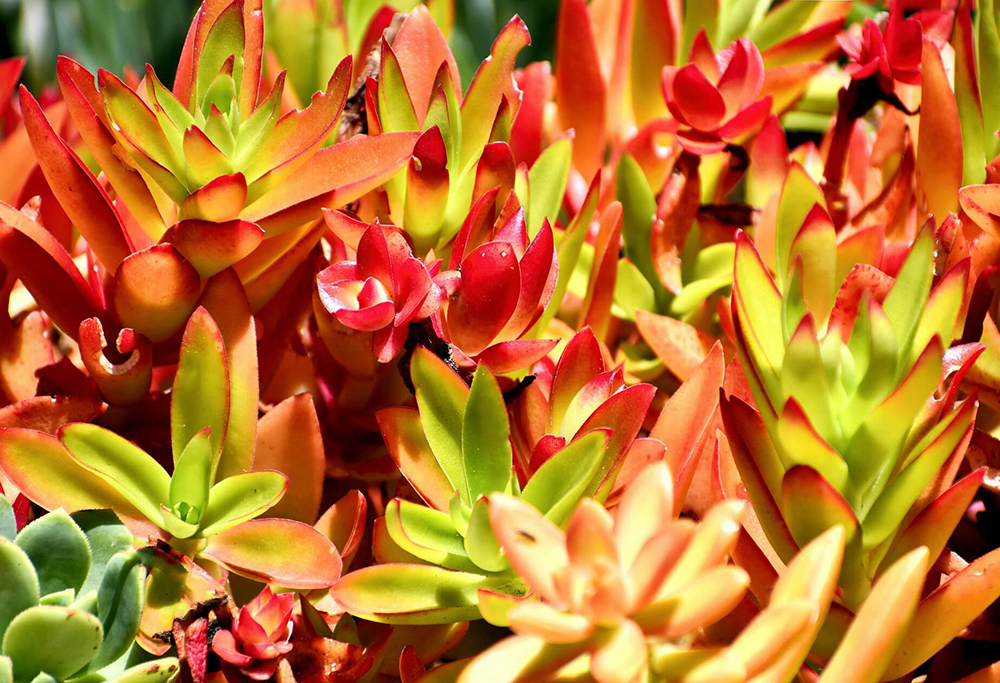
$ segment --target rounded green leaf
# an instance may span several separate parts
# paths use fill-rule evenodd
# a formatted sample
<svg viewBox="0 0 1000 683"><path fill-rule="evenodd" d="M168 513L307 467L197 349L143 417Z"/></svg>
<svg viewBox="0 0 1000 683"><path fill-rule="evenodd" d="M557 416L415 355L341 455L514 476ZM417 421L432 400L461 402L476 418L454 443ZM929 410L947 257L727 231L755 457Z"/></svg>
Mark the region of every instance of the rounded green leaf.
<svg viewBox="0 0 1000 683"><path fill-rule="evenodd" d="M88 672L95 672L117 660L129 650L138 632L144 604L145 569L134 551L129 550L116 554L107 564L97 596L97 614L102 624L104 637L99 649L88 667Z"/></svg>
<svg viewBox="0 0 1000 683"><path fill-rule="evenodd" d="M17 536L16 522L12 506L5 496L0 495L0 536L12 541Z"/></svg>
<svg viewBox="0 0 1000 683"><path fill-rule="evenodd" d="M32 607L20 613L10 624L4 635L2 649L13 660L15 680L30 680L43 671L59 680L67 678L89 663L99 648L103 637L103 629L99 620L93 614L72 608L45 605Z"/></svg>
<svg viewBox="0 0 1000 683"><path fill-rule="evenodd" d="M85 583L91 565L91 553L87 539L83 532L66 512L60 509L40 517L25 527L14 541L30 558L38 578L40 594L45 595L69 589L77 592Z"/></svg>
<svg viewBox="0 0 1000 683"><path fill-rule="evenodd" d="M258 516L275 504L283 496L288 484L288 478L279 472L269 471L254 471L226 478L221 481L210 489L207 508L201 520L201 527L197 535L204 538L221 532Z"/></svg>
<svg viewBox="0 0 1000 683"><path fill-rule="evenodd" d="M469 489L470 503L480 496L503 490L509 480L512 464L512 450L509 439L509 421L505 402L498 383L485 364L480 364L476 370L469 393L462 424L461 441L465 473Z"/></svg>
<svg viewBox="0 0 1000 683"><path fill-rule="evenodd" d="M131 548L133 536L111 510L84 510L71 514L73 519L87 537L91 553L90 571L84 584L77 592L78 596L100 589L107 564L116 553Z"/></svg>
<svg viewBox="0 0 1000 683"><path fill-rule="evenodd" d="M10 623L21 611L38 604L40 595L38 578L27 554L12 542L0 537L0 577L4 577L0 584L0 638Z"/></svg>
<svg viewBox="0 0 1000 683"><path fill-rule="evenodd" d="M137 508L142 514L155 523L160 522L159 505L168 499L170 478L162 466L140 448L115 433L92 424L77 423L63 427L59 433L60 439L78 463L101 478Z"/></svg>

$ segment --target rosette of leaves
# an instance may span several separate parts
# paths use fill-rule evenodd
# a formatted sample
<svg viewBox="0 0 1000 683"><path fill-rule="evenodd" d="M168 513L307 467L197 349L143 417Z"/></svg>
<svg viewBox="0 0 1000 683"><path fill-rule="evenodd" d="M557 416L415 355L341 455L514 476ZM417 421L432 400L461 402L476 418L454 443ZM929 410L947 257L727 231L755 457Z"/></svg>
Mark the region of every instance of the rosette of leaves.
<svg viewBox="0 0 1000 683"><path fill-rule="evenodd" d="M478 597L482 591L503 595L522 595L528 590L507 561L490 526L488 496L499 493L519 498L555 524L563 524L598 475L610 430L590 430L553 454L522 487L514 470L507 411L500 385L484 364L478 366L470 386L442 360L421 346L412 355L410 370L418 408L388 408L377 415L388 449L405 477L427 506L396 498L387 505L385 516L376 522L373 544L378 564L345 575L330 592L349 613L373 621L403 624L446 623L480 618Z"/></svg>
<svg viewBox="0 0 1000 683"><path fill-rule="evenodd" d="M285 493L289 478L277 471L249 471L249 455L227 448L230 434L241 441L256 430L256 408L248 425L245 416L233 410L226 339L211 315L202 307L193 313L185 329L171 400L172 473L168 471L152 456L114 432L94 424L75 423L59 428L58 437L27 429L7 429L0 436L0 468L33 502L49 509L61 506L67 509L111 508L139 535L154 544L141 552L151 568L147 588L147 602L140 633L145 648L162 652L167 648L150 640L153 635L169 629L174 619L197 603L222 592L227 570L261 581L273 581L288 588L306 590L326 588L340 575L341 561L335 546L312 526L286 519L255 519L277 503Z"/></svg>
<svg viewBox="0 0 1000 683"><path fill-rule="evenodd" d="M0 681L7 683L48 682L81 680L164 683L174 679L179 671L177 659L163 659L126 669L126 660L138 631L144 603L145 569L132 545L132 536L111 511L85 511L71 516L60 508L35 520L16 533L10 503L0 497L0 633Z"/></svg>
<svg viewBox="0 0 1000 683"><path fill-rule="evenodd" d="M756 408L734 394L721 402L722 412L738 471L771 547L785 561L824 529L841 524L847 531L846 554L839 581L845 617L864 604L874 581L900 556L923 544L937 558L983 479L980 470L953 484L972 432L978 405L975 395L959 396L959 381L984 348L977 344L945 349L958 334L969 270L969 259L960 262L934 281L934 238L929 225L920 231L893 278L874 265L884 261L878 229L836 235L820 190L797 163L789 171L778 207L773 278L756 248L744 234L737 235L733 312L736 344ZM1000 587L978 580L1000 557L990 552L950 579L953 591L968 590L945 621L935 621L948 592L930 596L920 605L909 636L910 645L888 669L898 677L926 660L1000 594Z"/></svg>
<svg viewBox="0 0 1000 683"><path fill-rule="evenodd" d="M464 225L475 221L492 223L502 214L509 218L519 206L524 209L528 237L534 240L546 219L554 226L560 210L571 163L572 139L568 134L553 142L529 165L516 159L510 143L521 100L521 92L513 80L515 61L520 51L531 42L525 23L517 15L504 26L463 94L455 57L427 7L419 5L405 18L392 40L381 40L377 78L369 78L365 90L368 133L376 138L391 132L420 132L409 166L385 184L385 198L393 224L403 227L413 240L415 255L422 257L431 249L446 257L450 243Z"/></svg>

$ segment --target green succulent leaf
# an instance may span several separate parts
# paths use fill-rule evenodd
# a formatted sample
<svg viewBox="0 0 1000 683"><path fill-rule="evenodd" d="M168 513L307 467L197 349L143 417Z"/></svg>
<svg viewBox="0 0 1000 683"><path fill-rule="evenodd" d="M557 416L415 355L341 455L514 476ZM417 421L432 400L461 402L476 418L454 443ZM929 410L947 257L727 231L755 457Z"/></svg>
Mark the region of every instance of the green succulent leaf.
<svg viewBox="0 0 1000 683"><path fill-rule="evenodd" d="M12 505L10 501L5 497L0 494L0 536L9 540L14 540L17 534L16 521Z"/></svg>
<svg viewBox="0 0 1000 683"><path fill-rule="evenodd" d="M385 520L386 530L393 541L402 549L422 560L450 569L475 572L479 569L467 556L463 538L455 528L450 515L430 508L397 499L390 502L386 507Z"/></svg>
<svg viewBox="0 0 1000 683"><path fill-rule="evenodd" d="M204 307L198 307L189 319L182 338L179 363L173 386L171 402L171 440L175 465L184 449L201 429L210 426L213 459L212 466L213 478L224 443L230 408L229 368L224 340L218 325Z"/></svg>
<svg viewBox="0 0 1000 683"><path fill-rule="evenodd" d="M5 539L0 539L0 574L4 579L0 584L0 638L17 614L30 607L38 604L40 596L39 582L31 561L27 554L12 542Z"/></svg>
<svg viewBox="0 0 1000 683"><path fill-rule="evenodd" d="M168 683L176 677L180 669L178 659L170 657L158 659L154 661L139 664L126 670L114 679L114 683Z"/></svg>
<svg viewBox="0 0 1000 683"><path fill-rule="evenodd" d="M195 435L184 449L176 464L170 481L169 502L172 510L182 521L196 526L200 521L207 506L211 485L212 453L210 438L210 428L206 427Z"/></svg>
<svg viewBox="0 0 1000 683"><path fill-rule="evenodd" d="M259 516L279 501L286 491L288 483L287 477L279 472L269 471L254 471L226 478L213 486L209 493L207 508L202 518L198 536L205 538L216 534Z"/></svg>
<svg viewBox="0 0 1000 683"><path fill-rule="evenodd" d="M519 579L506 576L493 576L453 571L428 565L387 564L369 567L347 574L331 590L331 594L346 610L357 617L382 623L403 624L444 624L480 618L478 607L478 590L482 589L509 595L524 595L528 589Z"/></svg>
<svg viewBox="0 0 1000 683"><path fill-rule="evenodd" d="M506 405L498 383L485 364L480 364L476 369L469 394L462 425L462 446L465 474L468 483L470 500L476 500L480 496L504 489L510 477L513 459L509 437L510 431Z"/></svg>
<svg viewBox="0 0 1000 683"><path fill-rule="evenodd" d="M598 471L610 434L608 430L593 430L577 439L550 457L530 478L521 495L522 499L535 507L550 521L560 524L568 518Z"/></svg>
<svg viewBox="0 0 1000 683"><path fill-rule="evenodd" d="M97 615L102 624L104 636L100 647L86 671L95 672L117 660L127 652L132 645L138 632L144 605L146 571L135 552L130 550L117 553L107 564L97 596Z"/></svg>
<svg viewBox="0 0 1000 683"><path fill-rule="evenodd" d="M96 592L101 586L107 565L118 552L132 549L132 535L111 510L85 510L71 514L73 519L83 532L87 538L91 553L90 571L82 587L77 591L77 595L84 595L92 591Z"/></svg>
<svg viewBox="0 0 1000 683"><path fill-rule="evenodd" d="M17 537L15 542L30 558L39 581L40 594L44 595L70 589L76 592L82 588L89 573L91 562L91 551L86 536L67 513L61 509L49 513L28 524Z"/></svg>
<svg viewBox="0 0 1000 683"><path fill-rule="evenodd" d="M469 390L461 378L440 359L427 349L418 347L412 355L410 372L414 387L423 430L434 455L452 486L462 494L464 501L469 502L469 485L466 478L462 445L462 430Z"/></svg>
<svg viewBox="0 0 1000 683"><path fill-rule="evenodd" d="M165 470L149 455L127 440L108 430L95 425L79 423L65 426L60 431L60 438L73 457L81 466L97 475L131 503L152 522L160 523L162 519L159 510L160 504L168 500L170 479Z"/></svg>
<svg viewBox="0 0 1000 683"><path fill-rule="evenodd" d="M625 247L625 255L636 267L653 290L658 301L665 295L665 291L654 266L650 249L652 224L656 211L656 201L648 182L641 168L631 155L625 153L620 160L617 173L617 195L623 206L622 236ZM625 312L635 315L632 311Z"/></svg>
<svg viewBox="0 0 1000 683"><path fill-rule="evenodd" d="M48 605L39 605L25 610L15 617L4 634L2 648L4 653L12 658L14 680L30 680L43 671L58 680L66 679L89 663L102 642L103 628L98 618L87 612L71 608Z"/></svg>
<svg viewBox="0 0 1000 683"><path fill-rule="evenodd" d="M487 499L483 497L478 500L473 507L464 541L465 548L469 557L478 567L491 572L501 572L510 568L501 548L492 530Z"/></svg>
<svg viewBox="0 0 1000 683"><path fill-rule="evenodd" d="M896 278L895 282L884 303L885 312L895 330L899 349L899 356L903 361L896 367L896 380L900 379L909 368L911 360L910 356L919 323L923 315L931 287L934 271L933 267L934 245L933 230L929 227L924 227L917 236ZM924 348L914 349L918 356Z"/></svg>
<svg viewBox="0 0 1000 683"><path fill-rule="evenodd" d="M532 166L528 174L530 197L527 202L527 227L529 238L533 239L541 229L546 219L551 225L555 224L563 199L572 159L572 141L566 136L554 142L543 151Z"/></svg>

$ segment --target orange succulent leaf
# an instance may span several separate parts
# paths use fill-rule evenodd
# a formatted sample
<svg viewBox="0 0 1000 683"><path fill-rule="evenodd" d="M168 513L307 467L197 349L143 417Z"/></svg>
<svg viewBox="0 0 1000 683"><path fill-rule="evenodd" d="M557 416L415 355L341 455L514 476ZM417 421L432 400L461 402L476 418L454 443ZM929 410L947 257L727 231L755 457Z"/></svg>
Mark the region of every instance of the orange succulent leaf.
<svg viewBox="0 0 1000 683"><path fill-rule="evenodd" d="M303 523L284 519L253 519L211 536L202 554L218 562L232 571L256 580L302 590L320 589L332 586L340 578L342 563L337 548L319 531Z"/></svg>
<svg viewBox="0 0 1000 683"><path fill-rule="evenodd" d="M257 470L275 470L284 473L289 479L288 489L280 501L268 511L267 516L285 518L311 524L315 521L319 511L325 469L325 453L320 425L311 395L305 393L287 398L265 414L258 423L252 466Z"/></svg>

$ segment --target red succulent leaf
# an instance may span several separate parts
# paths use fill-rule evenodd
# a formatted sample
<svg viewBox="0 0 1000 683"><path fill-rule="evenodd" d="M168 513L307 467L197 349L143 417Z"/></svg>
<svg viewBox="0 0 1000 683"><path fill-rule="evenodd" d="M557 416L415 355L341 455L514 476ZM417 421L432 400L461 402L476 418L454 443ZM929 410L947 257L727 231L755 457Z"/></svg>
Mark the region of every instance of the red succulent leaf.
<svg viewBox="0 0 1000 683"><path fill-rule="evenodd" d="M79 341L82 360L89 374L96 384L103 398L110 404L120 406L132 405L145 398L151 385L153 364L152 345L148 339L127 328L120 331L116 342L117 352L124 355L125 360L118 364L112 363L103 352L108 346L100 320L95 317L81 322L79 329Z"/></svg>
<svg viewBox="0 0 1000 683"><path fill-rule="evenodd" d="M178 222L165 233L162 240L174 245L197 270L202 279L206 279L237 263L250 254L260 245L264 238L264 232L258 225L244 220L233 220L222 223L217 223L195 219L189 219Z"/></svg>
<svg viewBox="0 0 1000 683"><path fill-rule="evenodd" d="M447 339L469 356L475 355L486 349L502 330L517 308L520 295L521 273L513 247L506 242L490 242L474 249L463 261L461 266L462 284L452 301L446 305L445 318L448 330Z"/></svg>

